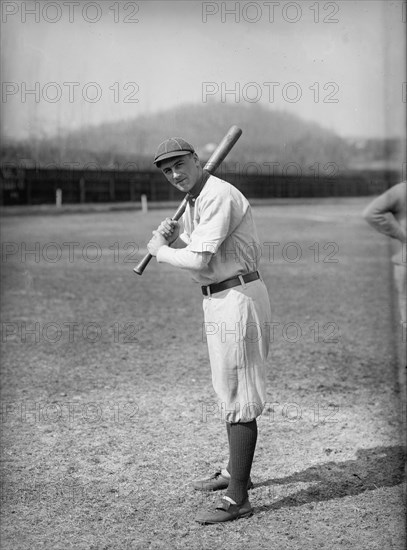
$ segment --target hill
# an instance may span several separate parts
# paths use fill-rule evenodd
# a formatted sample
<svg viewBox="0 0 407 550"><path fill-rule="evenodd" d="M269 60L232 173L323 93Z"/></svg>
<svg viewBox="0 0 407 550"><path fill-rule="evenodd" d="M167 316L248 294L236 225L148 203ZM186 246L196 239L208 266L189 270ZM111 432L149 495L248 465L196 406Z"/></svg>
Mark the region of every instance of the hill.
<svg viewBox="0 0 407 550"><path fill-rule="evenodd" d="M203 157L207 156L205 146L219 142L229 127L234 124L242 128L243 135L229 156L229 162L249 163L278 162L282 166L295 162L303 167L318 163L333 163L343 168L347 167L351 154L349 143L331 131L288 113L269 109L258 104L240 105L228 105L220 103L203 104L190 104L151 115L144 115L134 119L85 127L61 136L34 142L22 142L5 145L3 149L3 160L14 161L21 158L30 159L37 164L71 165L95 162L99 167L121 166L134 161L139 167L150 166L157 145L166 138L172 136L182 136L193 144Z"/></svg>

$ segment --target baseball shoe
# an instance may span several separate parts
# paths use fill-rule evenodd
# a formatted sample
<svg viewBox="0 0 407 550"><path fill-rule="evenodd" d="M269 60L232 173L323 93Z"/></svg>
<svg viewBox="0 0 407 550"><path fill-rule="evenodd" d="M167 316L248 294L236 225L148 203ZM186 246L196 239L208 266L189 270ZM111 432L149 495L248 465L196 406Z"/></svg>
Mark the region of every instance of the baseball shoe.
<svg viewBox="0 0 407 550"><path fill-rule="evenodd" d="M253 509L248 499L247 499L240 505L233 504L223 497L215 506L216 509L199 511L195 519L196 521L202 524L214 524L249 517L253 514Z"/></svg>
<svg viewBox="0 0 407 550"><path fill-rule="evenodd" d="M222 471L218 471L211 477L206 479L193 481L192 485L195 490L204 491L215 491L220 490L227 489L230 480L230 476L227 471L223 470ZM248 490L253 488L253 484L250 477L247 484Z"/></svg>

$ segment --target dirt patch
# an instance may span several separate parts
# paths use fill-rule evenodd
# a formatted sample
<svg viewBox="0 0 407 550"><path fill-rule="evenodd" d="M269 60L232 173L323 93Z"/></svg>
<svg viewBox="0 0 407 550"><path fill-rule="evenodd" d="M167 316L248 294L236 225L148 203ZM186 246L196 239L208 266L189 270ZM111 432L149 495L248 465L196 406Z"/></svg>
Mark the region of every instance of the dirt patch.
<svg viewBox="0 0 407 550"><path fill-rule="evenodd" d="M257 206L254 210L262 243L261 271L270 293L274 325L269 365L268 403L259 422L259 438L252 475L255 486L249 495L256 512L252 518L224 525L203 527L193 521L198 508L213 503L217 495L196 495L189 480L211 472L227 460L226 429L212 389L202 319L200 292L185 273L152 263L141 278L131 270L144 251L145 243L152 228L171 211L69 214L50 216L9 216L2 221L3 256L2 275L2 509L2 548L19 549L215 549L404 549L404 435L405 394L400 392L397 353L403 335L394 321L388 240L372 231L360 217L365 199L343 199L338 203L324 201L282 206Z"/></svg>

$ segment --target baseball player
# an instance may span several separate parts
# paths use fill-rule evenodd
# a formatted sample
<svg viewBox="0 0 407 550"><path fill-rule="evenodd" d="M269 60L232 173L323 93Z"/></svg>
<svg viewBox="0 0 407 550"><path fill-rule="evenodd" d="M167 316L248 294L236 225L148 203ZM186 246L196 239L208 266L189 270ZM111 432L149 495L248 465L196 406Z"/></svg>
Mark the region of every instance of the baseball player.
<svg viewBox="0 0 407 550"><path fill-rule="evenodd" d="M407 238L406 227L407 225L406 220L407 214L406 210L407 202L407 181L403 181L389 189L370 203L363 212L364 219L376 230L400 242L401 243L397 251L392 257L392 261L394 265L394 277L395 283L398 293L400 317L402 323L406 324L406 246Z"/></svg>
<svg viewBox="0 0 407 550"><path fill-rule="evenodd" d="M214 390L219 398L221 415L226 424L229 447L229 461L226 467L209 478L193 482L194 489L206 491L228 489L213 509L200 511L195 520L203 524L211 524L250 516L253 512L248 496L248 489L252 487L250 475L257 438L257 418L262 412L266 398L266 378L265 365L269 348L270 305L267 289L258 271L259 251L259 240L248 201L234 186L204 172L194 148L182 138L170 138L159 145L154 162L170 183L183 192L189 192L191 197L182 219L183 231L180 235L180 224L168 218L161 223L148 244L148 251L159 261L190 272L193 281L201 287L200 291L203 295L204 326L206 335Z"/></svg>

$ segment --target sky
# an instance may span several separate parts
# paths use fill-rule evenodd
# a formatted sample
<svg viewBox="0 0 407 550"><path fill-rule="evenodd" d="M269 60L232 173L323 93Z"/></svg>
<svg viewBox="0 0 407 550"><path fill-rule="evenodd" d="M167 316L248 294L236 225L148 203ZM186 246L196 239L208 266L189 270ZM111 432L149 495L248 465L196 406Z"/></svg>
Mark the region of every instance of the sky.
<svg viewBox="0 0 407 550"><path fill-rule="evenodd" d="M83 126L130 119L188 103L204 104L213 101L234 104L260 103L268 108L285 111L318 123L344 137L403 137L406 130L406 1L374 0L227 2L175 1L6 1L1 1L2 88L1 132L3 137L21 139L59 134Z"/></svg>

